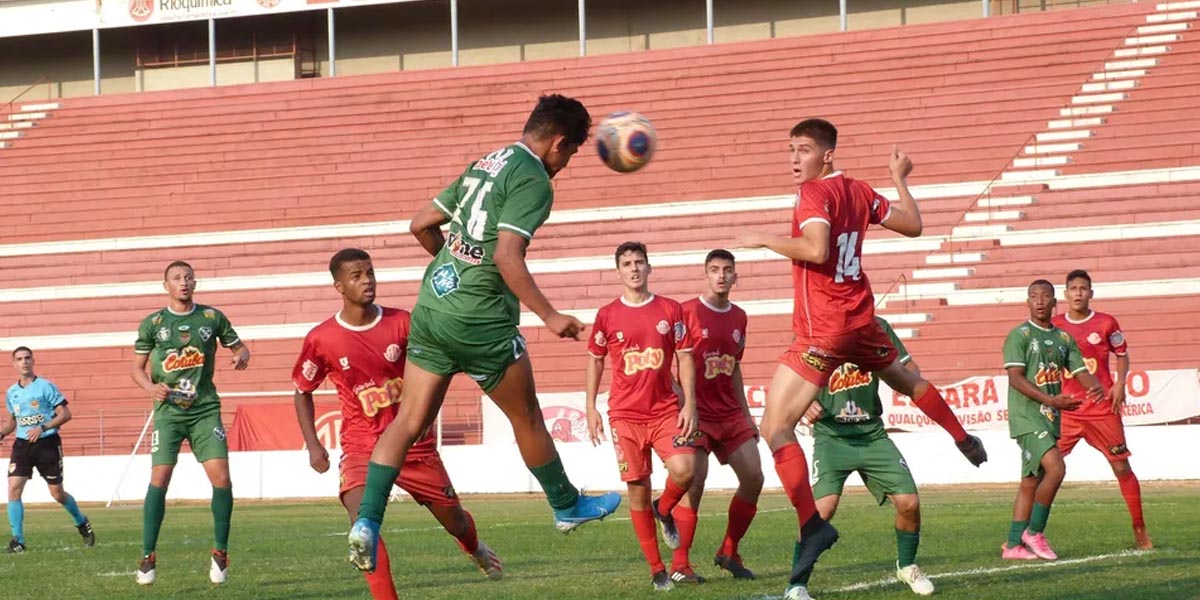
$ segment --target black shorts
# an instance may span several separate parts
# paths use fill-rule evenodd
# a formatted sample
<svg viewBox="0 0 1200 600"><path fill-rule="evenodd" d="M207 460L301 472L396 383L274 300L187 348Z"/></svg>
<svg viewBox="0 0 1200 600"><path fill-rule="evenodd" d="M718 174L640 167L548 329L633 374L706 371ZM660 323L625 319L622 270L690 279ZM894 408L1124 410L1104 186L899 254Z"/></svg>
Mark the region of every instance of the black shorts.
<svg viewBox="0 0 1200 600"><path fill-rule="evenodd" d="M33 476L33 469L36 467L39 474L45 479L48 484L61 484L63 479L63 456L61 438L57 435L50 435L32 443L25 439L19 438L14 441L8 473L8 477L22 477L29 478Z"/></svg>

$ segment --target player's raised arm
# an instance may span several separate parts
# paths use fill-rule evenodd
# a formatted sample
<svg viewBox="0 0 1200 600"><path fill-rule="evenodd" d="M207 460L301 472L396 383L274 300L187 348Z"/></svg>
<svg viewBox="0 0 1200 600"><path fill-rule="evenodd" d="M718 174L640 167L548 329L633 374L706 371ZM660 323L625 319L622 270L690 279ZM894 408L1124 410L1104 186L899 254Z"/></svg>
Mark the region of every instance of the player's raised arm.
<svg viewBox="0 0 1200 600"><path fill-rule="evenodd" d="M923 230L923 223L919 208L908 187L906 179L913 169L912 163L908 156L893 145L889 166L900 202L891 204L889 212L880 224L884 227L908 237L919 237Z"/></svg>
<svg viewBox="0 0 1200 600"><path fill-rule="evenodd" d="M504 282L517 298L543 321L548 329L558 337L577 339L579 334L585 330L583 323L574 317L562 314L553 307L537 285L528 269L525 258L529 240L519 234L505 229L498 232L494 261Z"/></svg>
<svg viewBox="0 0 1200 600"><path fill-rule="evenodd" d="M325 473L330 467L328 453L317 436L315 425L315 409L311 392L303 392L297 389L294 394L294 404L298 423L300 427L305 444L309 452L310 465L317 473Z"/></svg>
<svg viewBox="0 0 1200 600"><path fill-rule="evenodd" d="M830 226L828 222L818 221L810 221L802 227L801 237L790 238L754 232L744 233L735 240L734 246L742 248L766 248L790 259L817 264L824 264L829 258L829 246Z"/></svg>

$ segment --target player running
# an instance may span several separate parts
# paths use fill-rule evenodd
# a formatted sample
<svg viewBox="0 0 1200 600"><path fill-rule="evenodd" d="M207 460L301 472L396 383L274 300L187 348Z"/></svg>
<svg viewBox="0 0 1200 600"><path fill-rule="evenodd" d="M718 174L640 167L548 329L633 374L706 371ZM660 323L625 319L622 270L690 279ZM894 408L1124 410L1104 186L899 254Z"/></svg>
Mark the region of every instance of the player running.
<svg viewBox="0 0 1200 600"><path fill-rule="evenodd" d="M165 269L163 285L168 294L168 305L144 318L139 326L131 375L134 381L155 400L151 443L152 471L143 509L143 555L136 573L137 584L150 585L156 581L156 546L165 510L165 498L182 443L186 439L196 459L203 467L213 487L211 506L214 522L215 546L211 553L209 576L213 584L226 582L228 567L227 547L233 504L225 427L221 423L220 400L213 382L218 343L234 352L230 364L237 370L244 370L249 364L250 352L223 313L212 307L196 304L193 299L196 281L192 267L184 261L174 261Z"/></svg>
<svg viewBox="0 0 1200 600"><path fill-rule="evenodd" d="M590 439L595 446L604 438L604 425L595 405L606 356L610 356L614 371L607 408L620 477L627 485L632 525L652 575L655 590L671 590L675 583L699 584L705 581L692 570L689 557L697 522L696 508L686 494L692 484L695 465L694 444L702 434L697 430L693 344L680 303L648 291L648 281L651 271L645 246L639 242L625 242L618 247L615 254L618 275L625 287L622 296L598 310L588 348L589 356L586 373L586 412ZM668 475L662 497L651 503L651 450L665 463ZM674 550L669 575L661 559L655 527L655 516L664 522L664 538ZM678 359L682 405L672 375L672 359Z"/></svg>
<svg viewBox="0 0 1200 600"><path fill-rule="evenodd" d="M874 317L874 297L859 260L868 225L878 224L909 237L920 236L923 227L920 212L905 182L913 163L894 147L888 164L901 201L895 206L864 182L851 179L832 168L838 132L828 121L810 118L792 127L789 149L794 180L799 185L790 238L757 233L742 234L736 245L749 248L765 247L791 259L796 298L793 322L794 341L782 357L771 383L760 428L773 453L777 471L799 519L800 535L786 598L801 598L800 575L811 570L820 554L837 542L838 532L819 516L808 480L808 463L795 435L795 427L838 366L850 361L864 371L875 373L893 389L913 399L914 404L952 435L960 451L977 467L987 458L980 440L966 433L934 385L904 368Z"/></svg>
<svg viewBox="0 0 1200 600"><path fill-rule="evenodd" d="M1105 390L1107 402L1082 403L1078 409L1064 413L1058 447L1064 457L1069 454L1081 438L1104 455L1111 465L1131 517L1136 548L1149 550L1153 545L1147 533L1143 513L1139 480L1132 470L1128 460L1131 453L1126 444L1121 409L1125 401L1127 376L1130 364L1125 337L1117 321L1113 316L1089 309L1093 294L1091 278L1085 270L1073 270L1067 276L1065 298L1068 304L1068 312L1053 316L1052 323L1072 336L1079 348L1088 370ZM1076 379L1068 378L1063 385L1064 393L1077 397L1083 396L1086 392ZM1115 381L1109 366L1109 353L1116 355L1116 374Z"/></svg>
<svg viewBox="0 0 1200 600"><path fill-rule="evenodd" d="M1057 445L1061 424L1061 411L1074 411L1083 403L1084 398L1062 394L1063 377L1076 377L1085 389L1089 401L1099 400L1104 394L1095 377L1088 373L1078 346L1068 333L1055 327L1051 320L1056 302L1053 285L1045 280L1037 280L1029 285L1027 300L1029 320L1009 331L1003 346L1004 365L1008 375L1008 402L1010 436L1015 439L1022 452L1021 483L1014 503L1012 520L1006 543L1002 545L1002 558L1009 560L1058 559L1044 534L1051 506L1065 475L1065 464Z"/></svg>
<svg viewBox="0 0 1200 600"><path fill-rule="evenodd" d="M744 310L729 301L729 295L737 280L734 254L718 248L708 253L705 260L706 291L700 296L682 304L688 327L696 344L693 350L697 407L702 435L696 441L695 473L688 494L693 509L698 510L708 471L708 454L713 452L721 464L731 466L738 480L738 487L729 504L726 533L714 559L714 565L728 571L737 579L754 579L754 573L744 566L738 547L757 512L757 503L763 484L761 461L757 445L758 431L747 403L740 364L746 344L747 316Z"/></svg>
<svg viewBox="0 0 1200 600"><path fill-rule="evenodd" d="M361 570L374 570L376 539L391 488L410 449L433 423L453 376L461 371L473 379L509 418L522 458L547 495L558 531L568 532L586 522L603 519L619 506L620 494L582 495L570 482L541 414L526 343L519 331L520 301L539 317L554 336L575 339L585 329L579 319L557 312L538 288L525 262L525 253L535 231L548 219L553 201L552 178L564 168L587 137L591 118L582 103L560 95L542 96L525 124L521 140L475 161L411 221L410 231L434 259L427 268L412 315L403 397L397 416L380 438L371 457L363 499L349 537L351 561ZM449 223L449 233L444 237L440 227Z"/></svg>
<svg viewBox="0 0 1200 600"><path fill-rule="evenodd" d="M855 471L859 472L868 490L880 505L890 499L895 508L895 532L897 544L896 577L916 594L924 596L934 593L934 585L916 564L921 522L919 500L916 485L904 458L886 432L882 418L883 406L878 395L879 379L869 372L862 372L857 365L846 363L835 370L828 386L806 412L805 420L811 424L814 439L813 490L820 518L831 520L837 510L846 478ZM898 354L898 361L916 375L920 369L888 322L877 316L877 321Z"/></svg>
<svg viewBox="0 0 1200 600"><path fill-rule="evenodd" d="M298 421L308 449L311 467L321 474L329 469L329 456L316 434L312 393L328 378L335 384L341 405L342 421L340 432L341 459L339 496L352 522L356 516L363 492L369 456L380 434L395 417L401 392L410 324L409 311L375 305L376 279L370 255L359 249L343 249L332 257L329 266L336 290L343 296L343 307L337 314L313 328L307 335L291 376L297 389L294 398ZM488 578L496 581L503 576L503 565L495 553L478 538L473 518L461 505L442 462L431 431L415 444L407 457L402 474L396 483L432 513ZM380 536L376 570L364 575L375 600L396 600L397 594L391 575L386 547Z"/></svg>
<svg viewBox="0 0 1200 600"><path fill-rule="evenodd" d="M95 536L89 521L79 508L73 496L64 490L63 483L62 443L58 430L72 418L66 399L52 382L35 374L33 350L21 345L12 352L13 364L19 376L17 382L7 389L5 406L12 418L0 428L0 442L15 431L8 475L8 493L7 514L13 536L8 545L8 552L16 553L25 552L23 491L35 467L46 482L52 497L71 515L85 546L94 546Z"/></svg>

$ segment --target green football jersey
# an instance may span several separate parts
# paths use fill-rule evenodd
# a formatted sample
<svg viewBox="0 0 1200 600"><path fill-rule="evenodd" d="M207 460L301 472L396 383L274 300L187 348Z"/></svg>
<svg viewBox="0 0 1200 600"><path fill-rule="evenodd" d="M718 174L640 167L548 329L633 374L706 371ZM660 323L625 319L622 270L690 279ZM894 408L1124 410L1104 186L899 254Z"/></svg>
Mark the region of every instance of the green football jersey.
<svg viewBox="0 0 1200 600"><path fill-rule="evenodd" d="M885 429L882 418L883 406L878 394L879 380L871 372L861 372L857 365L846 363L834 371L826 388L822 391L817 400L824 410L822 418L813 426L814 437L826 435L841 438L863 438L885 434ZM904 345L886 320L876 317L878 322L896 349L901 363L906 365L911 359Z"/></svg>
<svg viewBox="0 0 1200 600"><path fill-rule="evenodd" d="M1072 337L1066 332L1053 326L1047 329L1028 321L1010 330L1003 347L1004 368L1023 367L1028 380L1044 393L1052 397L1061 394L1064 370L1074 376L1086 368L1079 349ZM1010 385L1008 390L1009 434L1014 438L1024 434L1048 431L1057 438L1060 434L1061 420L1058 410L1040 403L1024 395Z"/></svg>
<svg viewBox="0 0 1200 600"><path fill-rule="evenodd" d="M137 354L149 354L152 382L166 384L171 390L164 404L180 410L194 409L211 404L219 407L219 399L213 381L217 343L227 348L239 342L239 337L224 314L214 308L196 304L190 312L181 315L165 307L141 320L134 349Z"/></svg>
<svg viewBox="0 0 1200 600"><path fill-rule="evenodd" d="M426 269L416 304L431 310L479 321L508 321L515 325L519 322L520 308L518 300L504 282L494 261L499 231L510 231L529 240L549 216L553 201L551 182L540 159L522 143L515 143L472 163L460 177L433 200L434 205L451 220L445 244Z"/></svg>

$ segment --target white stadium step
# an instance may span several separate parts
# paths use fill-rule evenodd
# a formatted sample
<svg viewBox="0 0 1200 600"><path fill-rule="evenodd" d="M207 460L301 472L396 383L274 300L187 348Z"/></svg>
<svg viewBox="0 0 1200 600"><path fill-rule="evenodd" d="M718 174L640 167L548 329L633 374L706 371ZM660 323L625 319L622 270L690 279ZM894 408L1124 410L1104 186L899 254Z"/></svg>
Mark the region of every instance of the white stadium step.
<svg viewBox="0 0 1200 600"><path fill-rule="evenodd" d="M49 116L44 112L33 112L31 113L16 113L9 115L9 121L27 121L43 119Z"/></svg>
<svg viewBox="0 0 1200 600"><path fill-rule="evenodd" d="M1091 127L1103 125L1105 123L1105 119L1101 117L1086 117L1088 118L1066 119L1052 120L1048 122L1048 129L1069 129L1081 127Z"/></svg>
<svg viewBox="0 0 1200 600"><path fill-rule="evenodd" d="M1191 28L1189 23L1170 23L1166 24L1141 26L1137 28L1138 35L1147 35L1186 31Z"/></svg>
<svg viewBox="0 0 1200 600"><path fill-rule="evenodd" d="M1045 157L1023 158L1015 158L1012 165L1016 168L1042 167L1049 166L1062 166L1071 162L1070 156L1043 156Z"/></svg>
<svg viewBox="0 0 1200 600"><path fill-rule="evenodd" d="M927 255L925 261L927 265L947 265L952 264L975 263L980 262L986 258L986 254L982 252L961 252L959 253L953 253L935 254Z"/></svg>
<svg viewBox="0 0 1200 600"><path fill-rule="evenodd" d="M1103 71L1092 74L1092 79L1097 81L1118 79L1127 78L1140 78L1146 76L1146 71L1143 69L1134 69L1136 70L1114 71Z"/></svg>
<svg viewBox="0 0 1200 600"><path fill-rule="evenodd" d="M1060 109L1059 114L1063 117L1075 117L1085 115L1108 114L1115 112L1115 107L1111 105L1099 105L1097 106L1082 106Z"/></svg>
<svg viewBox="0 0 1200 600"><path fill-rule="evenodd" d="M878 314L879 317L883 318L893 325L902 324L913 324L926 323L933 320L933 315L926 313L899 313L897 314Z"/></svg>
<svg viewBox="0 0 1200 600"><path fill-rule="evenodd" d="M7 139L15 139L21 137L25 135L23 131L4 131L0 133L0 140Z"/></svg>
<svg viewBox="0 0 1200 600"><path fill-rule="evenodd" d="M1104 71L1120 71L1136 69L1143 69L1157 66L1158 62L1158 58L1144 58L1138 59L1106 62L1104 65Z"/></svg>
<svg viewBox="0 0 1200 600"><path fill-rule="evenodd" d="M1130 48L1119 49L1114 52L1114 57L1119 58L1124 58L1140 56L1164 54L1170 51L1170 47L1165 45L1159 45L1157 46L1150 46Z"/></svg>
<svg viewBox="0 0 1200 600"><path fill-rule="evenodd" d="M1081 92L1086 93L1107 92L1132 89L1138 86L1138 81L1131 79L1123 80L1108 81L1096 83L1086 83L1081 86Z"/></svg>
<svg viewBox="0 0 1200 600"><path fill-rule="evenodd" d="M1168 3L1161 3L1156 5L1156 9L1159 11L1167 11L1184 10L1200 8L1200 1L1196 0Z"/></svg>
<svg viewBox="0 0 1200 600"><path fill-rule="evenodd" d="M16 121L14 122L0 122L0 131L23 129L32 128L36 123L32 121Z"/></svg>
<svg viewBox="0 0 1200 600"><path fill-rule="evenodd" d="M913 279L955 279L971 277L974 273L974 269L969 267L947 267L943 268L939 268L917 269L912 272Z"/></svg>
<svg viewBox="0 0 1200 600"><path fill-rule="evenodd" d="M993 208L1015 206L1025 206L1032 205L1035 200L1033 196L1015 196L1011 197L981 198L977 204L977 208Z"/></svg>
<svg viewBox="0 0 1200 600"><path fill-rule="evenodd" d="M1199 14L1195 11L1183 11L1181 12L1150 14L1147 18L1147 23L1161 23L1175 21L1196 19Z"/></svg>
<svg viewBox="0 0 1200 600"><path fill-rule="evenodd" d="M970 223L1010 220L1018 220L1024 217L1024 212L1015 210L988 210L990 211L969 212L964 215L964 221Z"/></svg>
<svg viewBox="0 0 1200 600"><path fill-rule="evenodd" d="M1182 37L1177 34L1164 34L1162 35L1130 37L1125 39L1125 46L1133 46L1170 43L1179 41Z"/></svg>
<svg viewBox="0 0 1200 600"><path fill-rule="evenodd" d="M1044 132L1036 134L1035 139L1038 142L1051 142L1092 138L1094 134L1091 130L1067 130L1063 131Z"/></svg>
<svg viewBox="0 0 1200 600"><path fill-rule="evenodd" d="M991 224L989 225L967 225L957 226L952 229L952 237L962 237L985 238L998 235L1011 231L1013 226L1005 224L999 225Z"/></svg>
<svg viewBox="0 0 1200 600"><path fill-rule="evenodd" d="M1104 93L1100 94L1093 94L1074 96L1070 99L1072 104L1103 104L1122 101L1127 99L1128 95L1124 93Z"/></svg>
<svg viewBox="0 0 1200 600"><path fill-rule="evenodd" d="M1001 174L1001 181L1007 182L1018 181L1026 181L1052 179L1059 176L1060 172L1056 170L1033 170L1031 171L1007 171Z"/></svg>
<svg viewBox="0 0 1200 600"><path fill-rule="evenodd" d="M40 112L54 110L60 108L60 104L55 102L49 103L29 104L21 106L21 112Z"/></svg>

